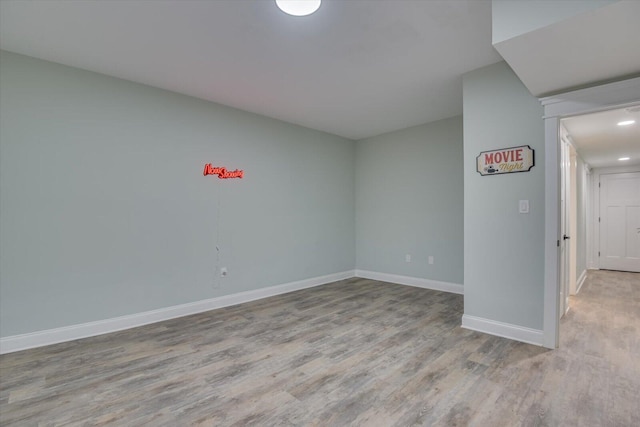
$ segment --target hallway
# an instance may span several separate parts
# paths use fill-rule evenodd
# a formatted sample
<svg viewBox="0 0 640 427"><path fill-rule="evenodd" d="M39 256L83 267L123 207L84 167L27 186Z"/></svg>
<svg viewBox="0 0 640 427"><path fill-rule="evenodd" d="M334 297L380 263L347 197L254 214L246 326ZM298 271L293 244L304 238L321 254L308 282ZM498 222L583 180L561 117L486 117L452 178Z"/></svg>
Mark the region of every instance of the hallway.
<svg viewBox="0 0 640 427"><path fill-rule="evenodd" d="M640 410L637 404L637 398L640 394L640 299L640 274L605 270L590 270L586 281L578 295L570 297L570 310L560 323L560 348L554 352L550 366L557 371L557 377L549 376L555 384L549 389L543 388L541 399L552 407L557 423L551 421L550 425L629 426L640 425Z"/></svg>

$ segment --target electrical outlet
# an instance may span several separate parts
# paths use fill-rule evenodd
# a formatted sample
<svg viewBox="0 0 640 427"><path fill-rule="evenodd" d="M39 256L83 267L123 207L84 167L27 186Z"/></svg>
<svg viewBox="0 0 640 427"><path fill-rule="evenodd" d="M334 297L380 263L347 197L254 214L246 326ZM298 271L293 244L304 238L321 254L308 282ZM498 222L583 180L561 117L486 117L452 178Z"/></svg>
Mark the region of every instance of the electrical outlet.
<svg viewBox="0 0 640 427"><path fill-rule="evenodd" d="M406 254L405 257L405 262L409 263L410 261L411 263L411 256L410 254Z"/></svg>
<svg viewBox="0 0 640 427"><path fill-rule="evenodd" d="M228 275L228 271L226 267L222 267L220 270L220 276L222 277L226 277Z"/></svg>
<svg viewBox="0 0 640 427"><path fill-rule="evenodd" d="M428 259L428 264L433 265L434 263L434 258L433 256L429 256Z"/></svg>

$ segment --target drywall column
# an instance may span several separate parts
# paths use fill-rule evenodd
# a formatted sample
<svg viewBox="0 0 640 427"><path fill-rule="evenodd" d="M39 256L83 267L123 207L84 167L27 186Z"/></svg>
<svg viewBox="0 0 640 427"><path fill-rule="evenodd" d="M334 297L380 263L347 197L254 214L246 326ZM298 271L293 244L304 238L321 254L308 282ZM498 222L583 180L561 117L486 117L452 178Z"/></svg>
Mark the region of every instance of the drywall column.
<svg viewBox="0 0 640 427"><path fill-rule="evenodd" d="M463 318L464 327L541 345L543 338L544 264L544 197L545 191L543 110L538 100L531 95L506 63L499 63L465 74L464 79L464 243L465 312ZM535 152L535 166L528 172L486 176L481 176L476 170L476 158L480 152L528 144ZM529 200L530 213L519 214L519 200Z"/></svg>

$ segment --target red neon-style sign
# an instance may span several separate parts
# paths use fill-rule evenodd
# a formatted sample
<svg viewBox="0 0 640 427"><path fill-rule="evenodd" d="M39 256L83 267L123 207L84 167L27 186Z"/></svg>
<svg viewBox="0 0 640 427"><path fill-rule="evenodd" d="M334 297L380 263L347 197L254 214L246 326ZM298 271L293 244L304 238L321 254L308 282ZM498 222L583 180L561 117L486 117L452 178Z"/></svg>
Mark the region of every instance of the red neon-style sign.
<svg viewBox="0 0 640 427"><path fill-rule="evenodd" d="M207 163L209 164L205 164L203 174L204 176L211 175L217 175L221 179L239 178L242 179L244 175L244 171L236 169L237 170L231 171L228 170L224 167L213 167L211 163Z"/></svg>

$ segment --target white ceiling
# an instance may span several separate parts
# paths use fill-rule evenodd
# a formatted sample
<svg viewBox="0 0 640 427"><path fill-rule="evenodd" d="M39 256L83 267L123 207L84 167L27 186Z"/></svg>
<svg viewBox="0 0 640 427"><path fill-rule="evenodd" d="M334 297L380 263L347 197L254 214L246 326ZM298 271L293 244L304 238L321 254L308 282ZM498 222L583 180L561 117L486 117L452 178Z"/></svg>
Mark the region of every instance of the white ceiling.
<svg viewBox="0 0 640 427"><path fill-rule="evenodd" d="M625 108L567 118L562 121L582 159L592 167L604 167L634 165L640 165L640 106ZM625 120L636 120L635 124L627 126L618 126L617 123ZM617 161L622 157L630 157L629 161Z"/></svg>
<svg viewBox="0 0 640 427"><path fill-rule="evenodd" d="M463 73L502 60L491 44L491 0L324 0L319 12L308 17L289 17L278 10L274 0L153 0L102 1L44 0L0 0L0 45L2 49L102 73L201 98L352 139L359 139L462 114L462 78ZM538 95L640 71L640 0L623 0L501 42L496 45L528 89ZM602 117L590 116L576 117L565 122L586 161L595 166L612 163L622 151L632 154L640 150L640 140L618 139L623 130L609 127L605 120L616 120L605 112Z"/></svg>
<svg viewBox="0 0 640 427"><path fill-rule="evenodd" d="M317 13L308 17L292 17L280 12L272 0L182 0L72 1L52 0L0 1L0 48L197 97L352 139L359 139L462 114L462 73L502 60L491 45L491 4L489 0L383 0L325 0Z"/></svg>

